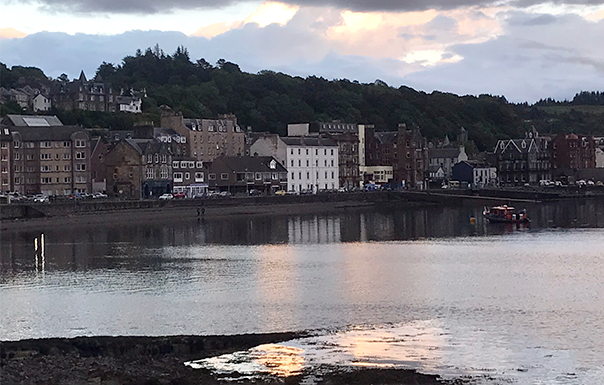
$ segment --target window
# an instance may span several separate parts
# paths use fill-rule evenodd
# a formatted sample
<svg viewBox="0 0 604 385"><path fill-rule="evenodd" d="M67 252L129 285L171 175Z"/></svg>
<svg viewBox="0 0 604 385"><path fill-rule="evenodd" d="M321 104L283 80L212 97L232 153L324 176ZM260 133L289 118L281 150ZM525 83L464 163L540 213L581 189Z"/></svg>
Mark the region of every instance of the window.
<svg viewBox="0 0 604 385"><path fill-rule="evenodd" d="M161 157L161 162L163 163L167 163L167 154L162 154Z"/></svg>
<svg viewBox="0 0 604 385"><path fill-rule="evenodd" d="M179 167L179 163L178 161L174 161L172 162L172 166L174 169L178 169Z"/></svg>
<svg viewBox="0 0 604 385"><path fill-rule="evenodd" d="M42 177L41 179L41 183L44 184L48 184L52 183L52 178L48 177Z"/></svg>
<svg viewBox="0 0 604 385"><path fill-rule="evenodd" d="M152 154L147 154L147 163L152 163Z"/></svg>
<svg viewBox="0 0 604 385"><path fill-rule="evenodd" d="M309 150L307 147L306 151L306 155L309 155Z"/></svg>
<svg viewBox="0 0 604 385"><path fill-rule="evenodd" d="M174 182L182 182L183 180L183 173L181 172L177 172L173 173L173 178Z"/></svg>
<svg viewBox="0 0 604 385"><path fill-rule="evenodd" d="M41 172L50 172L51 170L50 166L46 165L42 165L44 166L40 166L42 167L40 168Z"/></svg>
<svg viewBox="0 0 604 385"><path fill-rule="evenodd" d="M64 167L64 171L71 171L71 165L65 165Z"/></svg>
<svg viewBox="0 0 604 385"><path fill-rule="evenodd" d="M228 180L228 173L221 173L221 180Z"/></svg>
<svg viewBox="0 0 604 385"><path fill-rule="evenodd" d="M260 173L255 173L255 179L258 180L262 180L262 174Z"/></svg>
<svg viewBox="0 0 604 385"><path fill-rule="evenodd" d="M199 168L203 168L203 162L199 161L197 161L196 164L196 168L201 169Z"/></svg>
<svg viewBox="0 0 604 385"><path fill-rule="evenodd" d="M216 180L216 174L214 173L210 173L209 176L209 180Z"/></svg>
<svg viewBox="0 0 604 385"><path fill-rule="evenodd" d="M41 148L50 148L51 146L51 142L45 141L46 142L41 142L40 145ZM28 144L27 142L27 148L33 148L33 143L29 142ZM30 145L31 143L31 147Z"/></svg>
<svg viewBox="0 0 604 385"><path fill-rule="evenodd" d="M60 156L57 152L55 155L55 159L58 160L59 160Z"/></svg>
<svg viewBox="0 0 604 385"><path fill-rule="evenodd" d="M293 171L291 174L291 179L294 180L295 180L295 174Z"/></svg>
<svg viewBox="0 0 604 385"><path fill-rule="evenodd" d="M86 147L86 141L84 140L78 139L80 140L76 140L75 146L78 148L82 148Z"/></svg>
<svg viewBox="0 0 604 385"><path fill-rule="evenodd" d="M294 161L295 160L291 159L291 164L292 168L294 165Z"/></svg>
<svg viewBox="0 0 604 385"><path fill-rule="evenodd" d="M329 178L328 177L328 173L329 172L325 171L325 179Z"/></svg>
<svg viewBox="0 0 604 385"><path fill-rule="evenodd" d="M165 180L169 178L169 171L168 167L164 165L165 166L162 166L160 170L161 174L161 179Z"/></svg>
<svg viewBox="0 0 604 385"><path fill-rule="evenodd" d="M334 153L334 151L332 148L331 150L331 154L333 157Z"/></svg>
<svg viewBox="0 0 604 385"><path fill-rule="evenodd" d="M71 183L71 177L65 177L64 179L64 183Z"/></svg>
<svg viewBox="0 0 604 385"><path fill-rule="evenodd" d="M86 171L86 164L84 164L78 163L80 164L76 164L76 171Z"/></svg>
<svg viewBox="0 0 604 385"><path fill-rule="evenodd" d="M147 167L146 170L146 179L154 179L155 174L154 169L153 167Z"/></svg>
<svg viewBox="0 0 604 385"><path fill-rule="evenodd" d="M331 175L331 179L334 179L335 178L335 174L332 170Z"/></svg>
<svg viewBox="0 0 604 385"><path fill-rule="evenodd" d="M67 141L64 141L63 143L63 147L66 148L70 148L71 146L71 142Z"/></svg>
<svg viewBox="0 0 604 385"><path fill-rule="evenodd" d="M1 148L8 148L8 143L6 142L2 142L1 144Z"/></svg>
<svg viewBox="0 0 604 385"><path fill-rule="evenodd" d="M21 178L19 177L15 177L14 179L14 183L16 184L20 184L21 182Z"/></svg>
<svg viewBox="0 0 604 385"><path fill-rule="evenodd" d="M307 158L306 163L306 167L309 167L309 161Z"/></svg>
<svg viewBox="0 0 604 385"><path fill-rule="evenodd" d="M290 152L291 155L295 154L294 153L293 147Z"/></svg>
<svg viewBox="0 0 604 385"><path fill-rule="evenodd" d="M155 163L159 163L159 154L156 153L154 157L155 159Z"/></svg>
<svg viewBox="0 0 604 385"><path fill-rule="evenodd" d="M64 153L63 156L63 160L70 160L71 158L71 154L69 153Z"/></svg>
<svg viewBox="0 0 604 385"><path fill-rule="evenodd" d="M34 158L35 157L31 154L26 154L26 160L33 160ZM6 160L8 159L4 159L2 160Z"/></svg>
<svg viewBox="0 0 604 385"><path fill-rule="evenodd" d="M195 175L195 182L204 182L204 176L203 172L196 172Z"/></svg>
<svg viewBox="0 0 604 385"><path fill-rule="evenodd" d="M334 161L332 158L331 163L331 167L334 167Z"/></svg>
<svg viewBox="0 0 604 385"><path fill-rule="evenodd" d="M309 179L310 178L310 174L308 171L306 174L306 178Z"/></svg>
<svg viewBox="0 0 604 385"><path fill-rule="evenodd" d="M75 177L75 182L78 183L86 183L86 177L81 175L79 175Z"/></svg>
<svg viewBox="0 0 604 385"><path fill-rule="evenodd" d="M190 179L190 174L191 173L187 172L185 174L185 179L188 180Z"/></svg>
<svg viewBox="0 0 604 385"><path fill-rule="evenodd" d="M75 158L78 159L85 159L85 152L76 152L75 154Z"/></svg>
<svg viewBox="0 0 604 385"><path fill-rule="evenodd" d="M51 154L47 153L41 153L40 155L40 159L43 160L50 160L51 158Z"/></svg>
<svg viewBox="0 0 604 385"><path fill-rule="evenodd" d="M318 155L318 149L315 150L315 155Z"/></svg>
<svg viewBox="0 0 604 385"><path fill-rule="evenodd" d="M14 148L20 148L20 142L18 141L14 141Z"/></svg>
<svg viewBox="0 0 604 385"><path fill-rule="evenodd" d="M298 167L301 167L301 161L302 160L298 159Z"/></svg>
<svg viewBox="0 0 604 385"><path fill-rule="evenodd" d="M273 180L277 180L279 179L278 174L279 173L272 173L272 178Z"/></svg>
<svg viewBox="0 0 604 385"><path fill-rule="evenodd" d="M303 179L302 178L302 172L299 172L299 180Z"/></svg>

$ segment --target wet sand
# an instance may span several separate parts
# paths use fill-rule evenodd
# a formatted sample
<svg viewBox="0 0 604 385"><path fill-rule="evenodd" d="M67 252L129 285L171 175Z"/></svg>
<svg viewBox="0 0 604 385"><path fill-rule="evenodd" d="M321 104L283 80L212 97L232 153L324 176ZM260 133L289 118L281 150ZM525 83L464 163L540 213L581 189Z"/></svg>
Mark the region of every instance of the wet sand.
<svg viewBox="0 0 604 385"><path fill-rule="evenodd" d="M23 384L102 384L107 385L142 384L223 384L227 383L205 369L194 369L184 365L185 361L200 359L247 349L262 344L279 342L303 336L303 333L274 333L225 336L178 336L156 337L82 337L67 339L62 338L0 342L0 385ZM240 384L262 383L267 384L367 384L384 385L389 384L416 385L461 384L463 380L445 381L436 376L419 374L412 370L378 369L365 369L326 371L320 369L320 373L303 373L289 377L276 377L257 380L243 378L233 383Z"/></svg>

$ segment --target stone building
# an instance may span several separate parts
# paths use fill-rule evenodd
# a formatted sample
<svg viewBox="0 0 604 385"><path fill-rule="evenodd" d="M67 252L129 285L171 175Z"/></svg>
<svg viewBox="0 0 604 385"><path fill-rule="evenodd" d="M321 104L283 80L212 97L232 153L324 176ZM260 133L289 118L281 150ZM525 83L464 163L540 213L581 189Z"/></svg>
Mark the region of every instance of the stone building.
<svg viewBox="0 0 604 385"><path fill-rule="evenodd" d="M88 80L82 70L79 78L71 82L54 82L51 91L52 104L58 108L70 111L73 110L104 111L116 111L116 95L110 83L104 82L100 75L95 76L95 78Z"/></svg>
<svg viewBox="0 0 604 385"><path fill-rule="evenodd" d="M80 127L70 126L44 127L30 127L16 126L10 128L13 141L12 156L11 160L13 175L10 185L10 190L25 194L64 195L91 192L90 167L90 158L91 154L89 133Z"/></svg>
<svg viewBox="0 0 604 385"><path fill-rule="evenodd" d="M105 166L107 170L107 193L119 197L129 199L152 198L157 197L165 193L171 193L173 189L172 172L172 155L167 144L151 139L123 139L112 144L105 156Z"/></svg>
<svg viewBox="0 0 604 385"><path fill-rule="evenodd" d="M426 138L422 136L419 128L410 128L403 124L399 124L396 139L396 158L393 162L393 166L394 182L401 187L410 188L424 189L428 187L428 168L429 164L428 157L428 143Z"/></svg>
<svg viewBox="0 0 604 385"><path fill-rule="evenodd" d="M593 136L588 136L572 134L559 134L552 140L552 168L557 169L565 168L570 169L584 169L596 167L596 142Z"/></svg>
<svg viewBox="0 0 604 385"><path fill-rule="evenodd" d="M552 180L551 153L551 138L547 137L541 137L536 129L532 128L523 139L515 139L499 140L495 146L494 154L500 186L521 186L528 183L534 185L538 184L540 180Z"/></svg>
<svg viewBox="0 0 604 385"><path fill-rule="evenodd" d="M0 124L0 191L5 192L11 191L12 172L11 161L12 136L8 127L4 125Z"/></svg>
<svg viewBox="0 0 604 385"><path fill-rule="evenodd" d="M166 128L170 128L186 138L187 148L187 156L193 157L204 162L211 162L219 156L238 156L245 154L245 135L238 125L235 115L221 115L215 119L185 119L180 111L177 113L167 109L163 109L161 115L161 127Z"/></svg>
<svg viewBox="0 0 604 385"><path fill-rule="evenodd" d="M258 191L265 195L274 194L277 190L287 190L287 171L277 160L272 157L254 156L243 156L229 157L223 156L216 159L209 167L208 182L210 190L219 191L227 191L233 194L247 194L253 190Z"/></svg>
<svg viewBox="0 0 604 385"><path fill-rule="evenodd" d="M207 193L208 186L208 182L207 178L208 170L204 167L204 163L192 157L174 157L172 161L172 168L173 172L172 176L173 182L173 193L184 193L187 198L193 198L198 196L202 196Z"/></svg>

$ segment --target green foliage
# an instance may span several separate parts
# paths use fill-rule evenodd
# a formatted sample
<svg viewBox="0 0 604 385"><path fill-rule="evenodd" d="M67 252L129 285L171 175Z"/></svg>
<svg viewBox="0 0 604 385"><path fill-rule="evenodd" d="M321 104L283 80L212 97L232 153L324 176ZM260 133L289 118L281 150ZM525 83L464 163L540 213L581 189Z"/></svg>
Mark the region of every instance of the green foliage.
<svg viewBox="0 0 604 385"><path fill-rule="evenodd" d="M144 116L126 114L77 111L71 112L55 111L66 124L79 124L89 127L131 128L135 120L159 120L159 106L166 105L183 112L184 117L210 117L226 113L235 113L242 127L251 126L256 131L268 131L284 135L288 123L337 120L375 125L377 130L396 130L399 123L420 127L423 134L431 140L441 140L446 136L455 139L461 127L467 128L469 140L476 146L471 151L491 150L498 139L523 137L526 131L533 125L543 134L565 132L572 132L604 135L604 93L581 91L571 102L543 99L534 105L509 103L504 97L491 95L461 96L436 91L429 94L403 86L395 89L379 79L367 85L345 79L331 80L315 76L303 78L267 70L254 74L242 72L238 65L220 58L214 66L202 58L192 59L187 49L181 46L171 55L167 55L157 45L144 51L139 50L132 56L125 57L120 65L104 62L97 68L97 73L116 90L146 89L148 97L143 99ZM0 84L15 84L20 77L45 78L43 72L35 68L17 67L10 69L0 63ZM14 113L14 107L7 104L1 109L2 114Z"/></svg>

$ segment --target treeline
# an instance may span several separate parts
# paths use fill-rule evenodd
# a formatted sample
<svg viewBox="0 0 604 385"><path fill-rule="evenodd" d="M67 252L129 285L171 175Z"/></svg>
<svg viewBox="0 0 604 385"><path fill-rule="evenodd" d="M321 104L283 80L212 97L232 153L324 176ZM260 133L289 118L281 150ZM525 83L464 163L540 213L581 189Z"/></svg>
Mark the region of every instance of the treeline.
<svg viewBox="0 0 604 385"><path fill-rule="evenodd" d="M604 135L604 115L575 110L554 110L548 106L565 106L567 102L544 100L534 105L509 103L504 97L491 95L463 96L440 92L424 93L404 86L394 88L379 80L368 85L346 79L330 80L314 76L305 78L292 76L267 70L254 74L242 72L237 64L222 59L213 65L203 59L192 60L186 48L180 47L171 55L165 54L158 45L125 57L119 65L103 62L96 72L115 89L147 90L147 97L143 99L143 110L148 116L130 119L159 120L159 106L166 105L183 112L186 117L211 117L225 113L235 113L242 127L250 126L255 131L268 131L285 135L287 123L338 120L348 122L374 124L380 130L395 130L399 123L419 126L423 134L431 140L441 140L447 135L453 140L462 126L467 129L470 140L474 142L478 150L491 150L498 139L521 137L533 125L542 133L574 132ZM130 123L125 117L112 122L107 118L101 118L101 113L76 112L63 115L70 122L82 123L100 119L94 126L110 123L113 128L127 127ZM578 104L582 99L601 100L602 93L581 92L574 98Z"/></svg>

